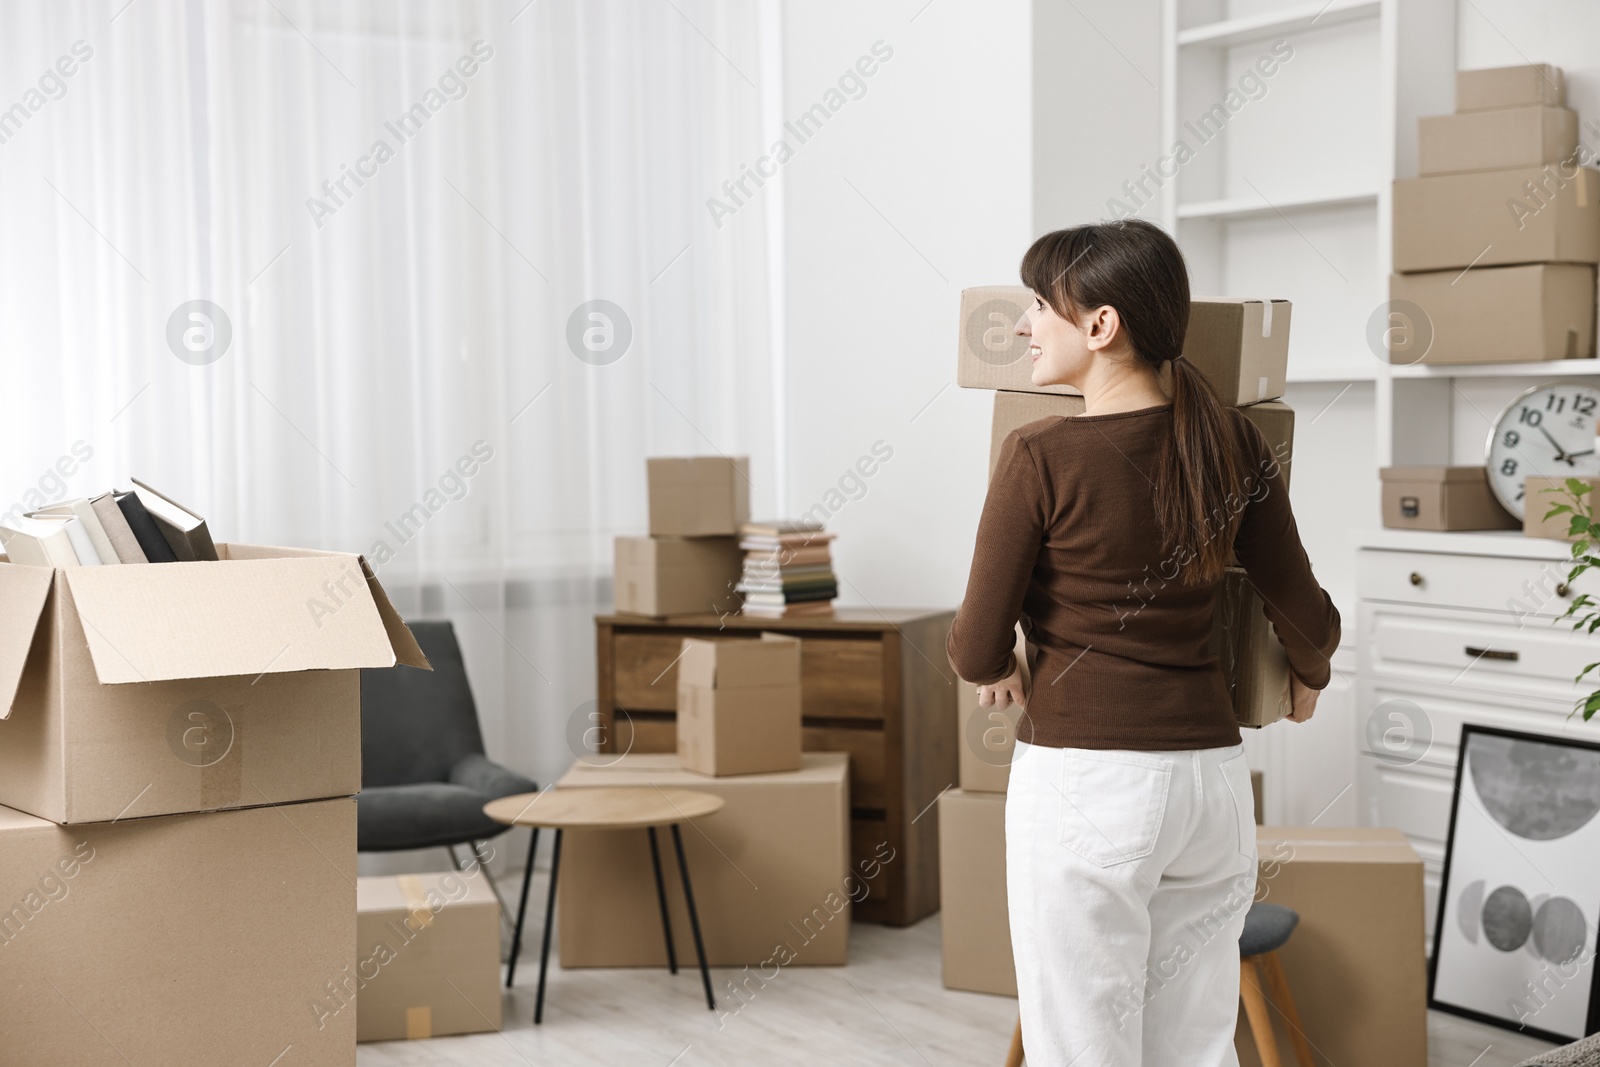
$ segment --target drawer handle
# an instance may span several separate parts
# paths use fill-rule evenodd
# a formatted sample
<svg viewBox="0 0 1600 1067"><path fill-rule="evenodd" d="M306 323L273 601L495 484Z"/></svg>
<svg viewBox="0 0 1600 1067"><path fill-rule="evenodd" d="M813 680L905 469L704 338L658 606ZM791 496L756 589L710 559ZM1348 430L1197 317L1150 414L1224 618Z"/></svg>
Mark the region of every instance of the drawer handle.
<svg viewBox="0 0 1600 1067"><path fill-rule="evenodd" d="M1482 658L1514 662L1519 660L1520 656L1519 652L1515 650L1503 650L1470 646L1463 648L1466 654L1475 659Z"/></svg>
<svg viewBox="0 0 1600 1067"><path fill-rule="evenodd" d="M1556 584L1554 591L1559 598L1565 598L1569 596L1571 591L1569 586L1565 582Z"/></svg>
<svg viewBox="0 0 1600 1067"><path fill-rule="evenodd" d="M1417 572L1411 572L1409 576L1409 581L1412 586L1420 586L1423 584L1424 580L1421 574Z"/></svg>

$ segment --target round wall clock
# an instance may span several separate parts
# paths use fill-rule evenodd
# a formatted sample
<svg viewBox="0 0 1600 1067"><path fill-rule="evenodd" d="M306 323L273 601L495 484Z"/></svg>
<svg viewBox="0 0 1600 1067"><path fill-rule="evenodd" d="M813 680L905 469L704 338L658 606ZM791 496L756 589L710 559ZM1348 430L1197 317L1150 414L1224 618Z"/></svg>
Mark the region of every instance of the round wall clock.
<svg viewBox="0 0 1600 1067"><path fill-rule="evenodd" d="M1517 396L1498 416L1486 442L1486 463L1489 485L1502 505L1517 518L1525 517L1523 482L1527 476L1600 476L1600 456L1596 455L1597 422L1600 418L1600 390L1590 385L1560 382L1536 386Z"/></svg>

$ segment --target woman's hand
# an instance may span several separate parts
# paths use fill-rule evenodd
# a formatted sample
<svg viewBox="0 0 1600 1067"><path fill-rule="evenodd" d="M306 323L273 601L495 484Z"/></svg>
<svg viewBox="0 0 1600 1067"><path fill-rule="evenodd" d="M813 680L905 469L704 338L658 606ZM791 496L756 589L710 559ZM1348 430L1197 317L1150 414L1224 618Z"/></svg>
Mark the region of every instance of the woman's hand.
<svg viewBox="0 0 1600 1067"><path fill-rule="evenodd" d="M1020 665L1016 665L1010 676L993 685L981 685L977 687L979 707L1006 709L1013 703L1025 710L1026 696Z"/></svg>
<svg viewBox="0 0 1600 1067"><path fill-rule="evenodd" d="M1291 722L1305 722L1313 716L1320 691L1309 687L1291 672L1291 710L1287 717Z"/></svg>

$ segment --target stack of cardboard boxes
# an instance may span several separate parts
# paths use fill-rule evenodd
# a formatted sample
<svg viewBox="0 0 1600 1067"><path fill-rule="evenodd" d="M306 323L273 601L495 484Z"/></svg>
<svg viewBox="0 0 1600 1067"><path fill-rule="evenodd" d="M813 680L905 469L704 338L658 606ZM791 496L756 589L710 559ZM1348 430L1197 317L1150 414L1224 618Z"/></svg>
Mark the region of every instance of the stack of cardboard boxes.
<svg viewBox="0 0 1600 1067"><path fill-rule="evenodd" d="M1395 181L1391 299L1390 361L1402 364L1500 363L1594 357L1596 263L1600 261L1600 172L1579 165L1577 113L1566 108L1562 69L1539 64L1457 73L1457 113L1418 120L1418 178Z"/></svg>
<svg viewBox="0 0 1600 1067"><path fill-rule="evenodd" d="M614 541L614 597L617 612L658 617L691 613L724 613L739 610L739 598L734 590L743 570L743 554L738 545L740 526L750 520L748 457L714 457L652 458L647 461L649 536L621 536Z"/></svg>
<svg viewBox="0 0 1600 1067"><path fill-rule="evenodd" d="M0 563L0 887L0 987L6 996L5 1060L18 1063L270 1063L292 1046L295 1064L353 1065L356 1034L356 793L360 787L360 668L428 663L361 557L222 544L218 561L56 569Z"/></svg>

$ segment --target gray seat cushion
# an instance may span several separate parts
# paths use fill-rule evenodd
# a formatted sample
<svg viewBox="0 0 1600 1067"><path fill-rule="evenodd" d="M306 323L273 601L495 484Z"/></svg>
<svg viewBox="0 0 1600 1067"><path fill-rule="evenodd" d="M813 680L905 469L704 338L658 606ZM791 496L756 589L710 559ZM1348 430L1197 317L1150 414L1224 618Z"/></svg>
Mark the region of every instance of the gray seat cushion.
<svg viewBox="0 0 1600 1067"><path fill-rule="evenodd" d="M449 845L492 838L510 828L487 818L482 807L495 798L458 784L446 782L425 782L400 785L364 788L358 796L358 850L363 852L400 850Z"/></svg>
<svg viewBox="0 0 1600 1067"><path fill-rule="evenodd" d="M1596 1034L1567 1045L1534 1056L1519 1063L1516 1067L1600 1067L1600 1034Z"/></svg>
<svg viewBox="0 0 1600 1067"><path fill-rule="evenodd" d="M1263 902L1255 902L1249 910L1240 939L1240 955L1246 957L1276 950L1286 943L1298 922L1298 914L1291 907Z"/></svg>

